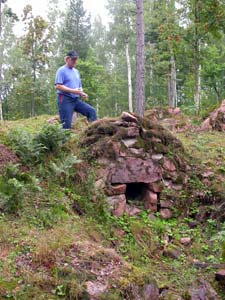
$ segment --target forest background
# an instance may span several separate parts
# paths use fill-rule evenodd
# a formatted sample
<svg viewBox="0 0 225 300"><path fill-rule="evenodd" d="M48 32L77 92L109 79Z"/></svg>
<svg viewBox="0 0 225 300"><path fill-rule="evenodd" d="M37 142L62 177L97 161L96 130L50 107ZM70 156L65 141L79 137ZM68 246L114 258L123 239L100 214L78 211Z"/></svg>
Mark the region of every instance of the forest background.
<svg viewBox="0 0 225 300"><path fill-rule="evenodd" d="M0 105L0 119L11 120L32 117L43 114L57 115L56 94L54 86L54 80L56 71L59 66L64 64L64 57L69 49L76 49L79 55L77 67L80 72L84 89L89 95L88 102L96 108L99 117L110 116L117 116L124 110L132 111L134 107L134 93L136 64L136 5L134 0L113 0L107 1L107 8L110 18L108 26L104 25L100 17L96 17L91 23L91 16L85 11L82 0L67 0L64 10L60 6L58 0L49 0L47 17L35 16L30 5L24 6L23 15L20 19L7 4L7 0L0 0ZM206 115L218 105L225 97L225 2L220 0L144 0L145 51L145 110L157 106L165 106L180 107L185 113ZM14 36L13 27L18 20L23 23L24 30L21 36Z"/></svg>

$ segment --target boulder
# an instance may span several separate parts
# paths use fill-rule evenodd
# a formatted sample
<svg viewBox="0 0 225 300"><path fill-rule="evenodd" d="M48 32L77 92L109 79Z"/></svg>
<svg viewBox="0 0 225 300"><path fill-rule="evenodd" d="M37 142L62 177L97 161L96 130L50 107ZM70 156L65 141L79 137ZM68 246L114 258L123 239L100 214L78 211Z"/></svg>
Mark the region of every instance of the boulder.
<svg viewBox="0 0 225 300"><path fill-rule="evenodd" d="M110 209L111 210L113 215L118 216L118 217L123 215L125 211L126 205L126 199L125 195L119 195L115 196L107 197L107 201L109 205Z"/></svg>
<svg viewBox="0 0 225 300"><path fill-rule="evenodd" d="M192 285L189 289L188 291L190 298L190 300L219 300L220 298L219 296L211 286L209 283L202 279L200 279L193 283Z"/></svg>
<svg viewBox="0 0 225 300"><path fill-rule="evenodd" d="M225 269L220 269L222 270L218 270L215 275L215 279L224 286L225 289Z"/></svg>
<svg viewBox="0 0 225 300"><path fill-rule="evenodd" d="M203 121L199 128L200 131L215 130L221 131L225 132L225 100L223 100L219 108L215 109L212 113L210 113L209 117Z"/></svg>

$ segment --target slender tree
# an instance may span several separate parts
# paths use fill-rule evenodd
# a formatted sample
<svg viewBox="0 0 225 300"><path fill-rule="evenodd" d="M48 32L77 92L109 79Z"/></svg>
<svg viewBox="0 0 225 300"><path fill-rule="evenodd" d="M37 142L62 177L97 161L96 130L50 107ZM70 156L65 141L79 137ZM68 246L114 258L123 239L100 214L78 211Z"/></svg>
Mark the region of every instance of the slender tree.
<svg viewBox="0 0 225 300"><path fill-rule="evenodd" d="M224 1L216 0L192 0L184 1L182 0L181 3L186 10L187 22L187 33L189 33L188 37L191 43L193 54L193 78L194 82L193 86L195 111L198 115L201 105L201 91L202 65L202 49L205 48L209 34L211 34L218 38L222 37L221 36L220 32L225 31L225 5Z"/></svg>
<svg viewBox="0 0 225 300"><path fill-rule="evenodd" d="M52 34L52 28L48 26L48 24L46 20L39 16L34 17L32 13L32 7L28 4L24 9L24 16L23 20L27 23L27 31L25 35L22 40L23 54L27 56L32 77L32 86L30 87L31 97L31 110L30 115L33 116L36 114L36 103L40 95L40 89L38 84L38 80L43 72L45 68L48 64L49 55L51 50L50 45Z"/></svg>
<svg viewBox="0 0 225 300"><path fill-rule="evenodd" d="M90 43L90 34L91 30L90 15L87 14L83 6L83 0L70 0L67 12L66 11L65 22L62 29L61 38L62 48L63 54L70 49L75 49L78 53L80 58L85 59L87 55Z"/></svg>
<svg viewBox="0 0 225 300"><path fill-rule="evenodd" d="M132 61L132 54L134 51L133 47L134 41L134 20L133 16L134 6L134 2L129 0L125 1L113 0L115 1L108 1L108 8L113 21L110 25L110 29L109 34L112 40L110 45L115 48L115 55L118 56L118 51L123 55L126 62L126 70L128 97L128 108L130 112L133 112L133 93L132 74L132 70L133 66ZM118 63L121 64L121 62Z"/></svg>
<svg viewBox="0 0 225 300"><path fill-rule="evenodd" d="M13 25L15 21L18 21L18 18L16 14L12 12L12 9L7 6L7 3L3 8L1 4L6 3L7 0L0 0L0 121L3 121L3 102L11 89L11 86L6 77L7 77L4 71L3 66L7 60L7 56L9 55L10 49L13 45L14 43L15 37L12 30Z"/></svg>
<svg viewBox="0 0 225 300"><path fill-rule="evenodd" d="M0 42L2 39L2 3L4 3L7 1L5 0L0 0ZM3 121L3 117L2 104L2 100L0 97L0 121ZM0 85L2 81L2 61L0 61ZM0 93L2 94L2 92L0 89ZM2 55L2 50L1 52L1 57ZM1 84L0 86L1 88Z"/></svg>
<svg viewBox="0 0 225 300"><path fill-rule="evenodd" d="M144 116L145 102L145 53L144 48L145 50L144 35L144 19L143 12L144 14L143 0L136 0L136 69L135 90L135 112L139 115L143 117Z"/></svg>

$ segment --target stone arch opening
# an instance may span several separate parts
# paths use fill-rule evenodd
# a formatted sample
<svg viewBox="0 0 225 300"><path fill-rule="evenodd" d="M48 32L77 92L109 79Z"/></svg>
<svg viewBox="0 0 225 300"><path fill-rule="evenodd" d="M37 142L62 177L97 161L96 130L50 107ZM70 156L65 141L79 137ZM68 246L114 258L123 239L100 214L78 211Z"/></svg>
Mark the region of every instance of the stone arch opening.
<svg viewBox="0 0 225 300"><path fill-rule="evenodd" d="M126 186L126 190L125 194L127 202L128 201L134 202L138 201L142 201L143 199L143 195L146 189L146 187L145 183L139 182L135 182L131 183L127 183Z"/></svg>

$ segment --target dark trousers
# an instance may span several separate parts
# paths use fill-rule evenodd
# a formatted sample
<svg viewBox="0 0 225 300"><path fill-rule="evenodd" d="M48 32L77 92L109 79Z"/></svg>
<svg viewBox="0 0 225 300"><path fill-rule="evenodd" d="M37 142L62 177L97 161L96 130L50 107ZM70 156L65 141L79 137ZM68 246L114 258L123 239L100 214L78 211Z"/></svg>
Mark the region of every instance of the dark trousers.
<svg viewBox="0 0 225 300"><path fill-rule="evenodd" d="M79 99L80 98L74 98L76 99L60 94L58 94L58 104L60 119L64 129L70 129L73 115L74 112L77 112L87 117L87 120L90 122L97 120L96 111L93 107Z"/></svg>

